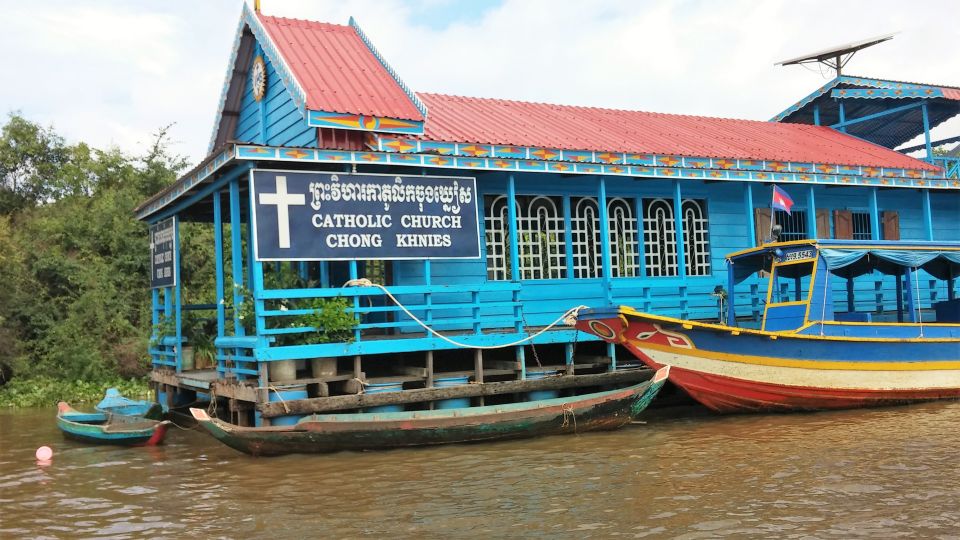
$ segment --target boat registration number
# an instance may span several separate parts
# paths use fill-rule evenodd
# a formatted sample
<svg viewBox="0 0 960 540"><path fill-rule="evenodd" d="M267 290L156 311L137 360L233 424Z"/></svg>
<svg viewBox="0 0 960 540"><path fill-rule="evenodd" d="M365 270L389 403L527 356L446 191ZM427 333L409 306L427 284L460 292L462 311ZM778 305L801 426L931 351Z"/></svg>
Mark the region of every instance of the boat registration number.
<svg viewBox="0 0 960 540"><path fill-rule="evenodd" d="M812 259L814 256L814 250L799 250L786 253L782 258L782 262L798 261L799 260Z"/></svg>

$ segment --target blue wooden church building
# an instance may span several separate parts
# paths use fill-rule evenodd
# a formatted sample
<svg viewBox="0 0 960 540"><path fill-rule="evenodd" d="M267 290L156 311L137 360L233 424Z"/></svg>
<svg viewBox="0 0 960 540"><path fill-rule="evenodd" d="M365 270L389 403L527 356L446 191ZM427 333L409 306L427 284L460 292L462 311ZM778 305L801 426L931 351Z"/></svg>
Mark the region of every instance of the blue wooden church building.
<svg viewBox="0 0 960 540"><path fill-rule="evenodd" d="M407 408L461 406L484 399L474 383L535 380L554 373L557 389L574 385L579 374L619 371L631 357L561 323L539 334L575 306L630 305L639 310L696 319L717 318L726 281L725 254L753 246L768 236L772 218L782 229L780 240L811 238L930 241L960 239L960 158L935 153L929 130L960 112L960 88L841 75L768 121L748 121L420 93L406 86L353 19L346 25L271 17L245 6L239 23L206 160L137 209L137 217L151 224L153 306L152 377L162 403L175 406L200 398L217 399L240 425L290 424L309 412L378 408L378 397L391 392ZM187 304L182 295L180 228L185 225L212 227L216 268L214 303ZM856 311L880 312L895 310L895 278L879 276L856 293ZM760 317L766 284L758 280L730 299L741 316ZM195 356L205 338L188 329L187 314L206 320L214 363L204 368ZM921 281L920 302L924 307L955 294L932 281ZM796 202L790 214L769 211L774 183ZM919 136L925 136L918 159L896 150ZM416 389L450 387L444 401L431 401ZM848 310L847 292L838 284L836 312Z"/></svg>

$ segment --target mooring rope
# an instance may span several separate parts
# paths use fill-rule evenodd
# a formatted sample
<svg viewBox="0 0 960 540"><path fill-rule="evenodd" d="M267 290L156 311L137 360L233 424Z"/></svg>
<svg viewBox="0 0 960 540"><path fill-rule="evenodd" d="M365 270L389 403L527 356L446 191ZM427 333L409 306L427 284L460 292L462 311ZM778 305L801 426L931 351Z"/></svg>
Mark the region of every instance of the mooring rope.
<svg viewBox="0 0 960 540"><path fill-rule="evenodd" d="M573 410L571 405L568 403L561 406L563 414L563 422L560 428L565 428L569 426L568 413L573 420L574 432L575 434L577 431L577 425L576 416Z"/></svg>
<svg viewBox="0 0 960 540"><path fill-rule="evenodd" d="M290 410L282 396L279 390L273 385L269 385L269 389L273 391L277 396L286 413L289 414Z"/></svg>
<svg viewBox="0 0 960 540"><path fill-rule="evenodd" d="M587 306L581 305L568 310L549 325L534 334L507 344L488 346L467 344L448 338L432 328L416 316L393 295L385 286L371 282L368 278L348 280L343 287L374 287L379 289L407 315L427 331L440 339L458 347L485 350L497 349L515 346L531 341L561 323L573 326L580 310L589 308Z"/></svg>

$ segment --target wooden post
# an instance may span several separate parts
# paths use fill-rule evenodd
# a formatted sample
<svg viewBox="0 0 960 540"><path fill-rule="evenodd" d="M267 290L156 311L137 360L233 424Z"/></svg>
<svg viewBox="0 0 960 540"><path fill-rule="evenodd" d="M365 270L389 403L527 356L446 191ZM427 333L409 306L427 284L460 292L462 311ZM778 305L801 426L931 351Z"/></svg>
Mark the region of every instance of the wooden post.
<svg viewBox="0 0 960 540"><path fill-rule="evenodd" d="M475 381L478 383L484 383L483 362L483 354L481 349L474 349L475 377ZM484 400L483 396L479 396L479 406L484 406Z"/></svg>
<svg viewBox="0 0 960 540"><path fill-rule="evenodd" d="M565 343L565 353L566 375L574 375L574 347L572 343Z"/></svg>
<svg viewBox="0 0 960 540"><path fill-rule="evenodd" d="M259 376L258 401L261 404L269 402L269 387L270 383L269 378L269 366L267 362L260 362L258 365Z"/></svg>
<svg viewBox="0 0 960 540"><path fill-rule="evenodd" d="M358 379L362 379L362 370L361 355L354 355L354 365L353 370L354 378Z"/></svg>
<svg viewBox="0 0 960 540"><path fill-rule="evenodd" d="M426 352L426 381L425 388L432 388L434 385L434 353L431 349Z"/></svg>

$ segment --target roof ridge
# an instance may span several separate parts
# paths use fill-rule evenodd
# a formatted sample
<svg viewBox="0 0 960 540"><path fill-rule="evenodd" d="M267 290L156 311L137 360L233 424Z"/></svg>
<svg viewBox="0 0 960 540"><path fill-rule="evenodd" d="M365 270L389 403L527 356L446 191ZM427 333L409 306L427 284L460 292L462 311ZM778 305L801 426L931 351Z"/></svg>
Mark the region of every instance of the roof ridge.
<svg viewBox="0 0 960 540"><path fill-rule="evenodd" d="M618 113L636 113L654 116L676 117L692 119L698 118L702 119L732 121L748 123L775 124L787 125L781 123L764 120L717 116L688 114L632 109L613 108L587 105L577 105L513 99L470 96L432 92L417 92L417 96L434 96L438 97L491 102L500 102L572 109L587 109L596 111ZM827 127L825 126L808 126L812 127Z"/></svg>
<svg viewBox="0 0 960 540"><path fill-rule="evenodd" d="M289 17L266 15L261 12L255 12L258 17L262 19L268 18L278 22L297 23L300 25L307 26L333 27L342 30L350 30L350 26L334 23Z"/></svg>

